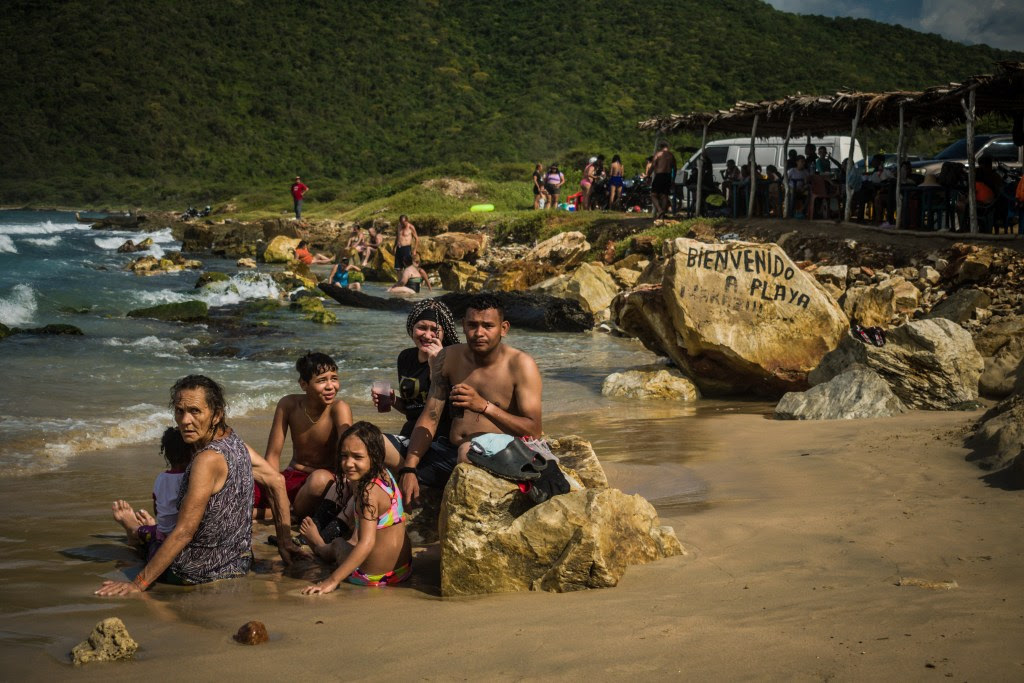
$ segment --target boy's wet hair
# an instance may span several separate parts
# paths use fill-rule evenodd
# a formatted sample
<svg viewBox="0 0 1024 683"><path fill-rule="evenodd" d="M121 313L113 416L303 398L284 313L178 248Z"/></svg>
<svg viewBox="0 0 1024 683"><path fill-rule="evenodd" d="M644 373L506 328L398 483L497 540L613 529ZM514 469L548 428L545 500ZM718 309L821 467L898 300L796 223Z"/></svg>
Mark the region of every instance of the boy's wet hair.
<svg viewBox="0 0 1024 683"><path fill-rule="evenodd" d="M337 364L331 357L324 353L311 351L299 358L296 362L296 368L302 381L309 381L315 376L325 372L332 371L336 372L338 368Z"/></svg>
<svg viewBox="0 0 1024 683"><path fill-rule="evenodd" d="M497 310L499 316L499 320L504 321L504 309L500 300L495 295L484 293L480 293L471 297L467 305L467 309L473 309L479 311L484 311L489 309L493 309Z"/></svg>
<svg viewBox="0 0 1024 683"><path fill-rule="evenodd" d="M186 468L192 456L192 449L183 439L178 429L174 427L170 427L166 429L161 438L160 452L171 469L182 470Z"/></svg>

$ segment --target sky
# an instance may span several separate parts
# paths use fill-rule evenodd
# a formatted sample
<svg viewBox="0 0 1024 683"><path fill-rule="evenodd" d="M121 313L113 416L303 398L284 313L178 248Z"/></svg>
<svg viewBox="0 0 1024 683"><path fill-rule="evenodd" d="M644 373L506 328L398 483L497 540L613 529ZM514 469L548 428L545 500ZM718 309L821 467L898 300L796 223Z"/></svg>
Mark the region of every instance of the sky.
<svg viewBox="0 0 1024 683"><path fill-rule="evenodd" d="M884 23L897 24L919 31L938 34L948 39L968 44L983 43L993 47L1024 51L1024 0L765 0L771 5L786 12L872 19Z"/></svg>

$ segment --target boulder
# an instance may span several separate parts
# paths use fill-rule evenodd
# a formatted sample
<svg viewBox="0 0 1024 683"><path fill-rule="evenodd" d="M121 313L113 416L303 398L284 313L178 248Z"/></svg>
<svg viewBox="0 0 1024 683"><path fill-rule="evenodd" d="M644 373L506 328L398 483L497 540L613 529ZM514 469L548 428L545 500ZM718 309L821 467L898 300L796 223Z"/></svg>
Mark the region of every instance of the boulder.
<svg viewBox="0 0 1024 683"><path fill-rule="evenodd" d="M295 250L298 246L301 240L296 237L290 237L282 234L274 237L267 245L262 256L262 260L267 263L286 263L295 260Z"/></svg>
<svg viewBox="0 0 1024 683"><path fill-rule="evenodd" d="M615 280L621 287L630 288L634 286L638 283L640 276L640 271L623 268L620 268L611 270L611 274Z"/></svg>
<svg viewBox="0 0 1024 683"><path fill-rule="evenodd" d="M70 654L74 664L78 665L100 661L130 660L138 649L138 644L129 634L121 619L114 617L110 617L99 622L87 639L73 648Z"/></svg>
<svg viewBox="0 0 1024 683"><path fill-rule="evenodd" d="M693 401L699 399L699 391L692 381L674 368L660 367L635 369L612 374L605 378L602 387L602 395L610 397L618 397L643 400L660 400Z"/></svg>
<svg viewBox="0 0 1024 683"><path fill-rule="evenodd" d="M915 285L896 275L877 284L852 288L847 290L842 300L844 311L851 320L855 320L866 327L879 326L888 327L892 320L900 314L909 315L918 307L920 293Z"/></svg>
<svg viewBox="0 0 1024 683"><path fill-rule="evenodd" d="M849 267L845 265L837 265L833 266L825 266L818 268L813 272L814 276L834 298L838 299L847 288L847 284L849 273Z"/></svg>
<svg viewBox="0 0 1024 683"><path fill-rule="evenodd" d="M208 317L208 305L202 301L193 300L184 302L164 304L133 310L126 315L133 318L150 318L167 321L178 321L182 322L203 320Z"/></svg>
<svg viewBox="0 0 1024 683"><path fill-rule="evenodd" d="M237 260L236 265L239 268L253 269L257 268L257 262L252 258L248 257L244 257Z"/></svg>
<svg viewBox="0 0 1024 683"><path fill-rule="evenodd" d="M841 374L854 364L862 364L878 373L905 405L911 408L945 410L978 398L978 381L984 365L969 333L957 324L942 318L912 321L888 332L885 346L881 347L866 344L847 334L837 348L823 358L821 364L810 374L809 381L815 385L824 383Z"/></svg>
<svg viewBox="0 0 1024 683"><path fill-rule="evenodd" d="M906 408L884 380L873 370L857 364L828 381L817 385L805 392L791 392L784 395L775 409L775 418L780 419L856 419L894 416L906 412Z"/></svg>
<svg viewBox="0 0 1024 683"><path fill-rule="evenodd" d="M207 271L200 274L194 286L197 289L212 283L229 281L230 277L226 273L214 271Z"/></svg>
<svg viewBox="0 0 1024 683"><path fill-rule="evenodd" d="M1024 316L1012 315L1000 317L999 321L988 325L974 339L977 348L984 358L985 368L979 380L979 394L991 398L1004 398L1014 391L1022 388L1024 352Z"/></svg>
<svg viewBox="0 0 1024 683"><path fill-rule="evenodd" d="M836 302L808 275L799 269L778 245L735 242L714 245L678 237L673 246L675 254L668 258L661 287L641 286L617 296L612 305L614 321L624 332L638 337L651 350L670 359L697 384L702 394L754 393L762 395L775 395L807 388L807 375L845 334L849 324Z"/></svg>
<svg viewBox="0 0 1024 683"><path fill-rule="evenodd" d="M589 442L576 435L567 435L559 437L548 437L547 442L552 453L557 456L562 467L572 472L577 480L586 488L591 489L608 487L608 480L605 472Z"/></svg>
<svg viewBox="0 0 1024 683"><path fill-rule="evenodd" d="M661 526L654 508L642 497L607 488L573 490L534 507L514 483L500 479L470 464L458 464L447 486L442 505L439 528L441 551L441 594L446 597L452 596L534 590L562 592L615 586L627 567L685 553L671 528Z"/></svg>
<svg viewBox="0 0 1024 683"><path fill-rule="evenodd" d="M617 284L603 267L592 263L583 263L571 273L551 278L531 287L531 291L535 291L558 297L572 299L578 301L586 311L597 316L607 308L619 290Z"/></svg>
<svg viewBox="0 0 1024 683"><path fill-rule="evenodd" d="M594 324L594 317L575 300L565 299L530 291L531 292L492 292L499 300L504 308L505 317L513 327L520 327L541 331L580 332L592 329ZM473 295L462 293L447 293L437 299L447 305L457 319L463 316L470 300Z"/></svg>
<svg viewBox="0 0 1024 683"><path fill-rule="evenodd" d="M49 324L40 327L32 328L15 328L11 333L43 335L59 335L84 336L83 330L73 325L67 324Z"/></svg>
<svg viewBox="0 0 1024 683"><path fill-rule="evenodd" d="M973 288L964 288L957 291L935 306L926 317L931 318L944 318L961 324L973 318L977 309L986 308L991 304L991 298L983 291Z"/></svg>
<svg viewBox="0 0 1024 683"><path fill-rule="evenodd" d="M517 259L513 261L499 265L498 270L489 276L483 286L484 290L507 291L523 291L548 279L561 274L557 268L547 263Z"/></svg>
<svg viewBox="0 0 1024 683"><path fill-rule="evenodd" d="M471 264L463 262L447 262L440 265L438 269L443 289L455 292L480 292L487 275Z"/></svg>
<svg viewBox="0 0 1024 683"><path fill-rule="evenodd" d="M965 445L973 451L967 458L986 470L1000 470L1012 464L1024 449L1024 396L1018 394L1004 400L986 412L979 420L972 435L967 438Z"/></svg>
<svg viewBox="0 0 1024 683"><path fill-rule="evenodd" d="M487 236L482 233L467 233L452 232L430 237L421 237L417 245L417 250L423 267L436 266L446 261L466 261L473 262L485 253L487 245Z"/></svg>
<svg viewBox="0 0 1024 683"><path fill-rule="evenodd" d="M290 305L291 310L301 311L305 318L319 324L334 324L338 322L336 314L332 311L326 310L321 299L316 296L307 296L299 298Z"/></svg>
<svg viewBox="0 0 1024 683"><path fill-rule="evenodd" d="M12 334L12 329L5 325L0 322L0 339L4 339Z"/></svg>
<svg viewBox="0 0 1024 683"><path fill-rule="evenodd" d="M933 267L925 265L919 268L918 276L921 281L932 287L936 286L941 280L941 273Z"/></svg>
<svg viewBox="0 0 1024 683"><path fill-rule="evenodd" d="M591 246L582 232L572 231L560 233L539 243L525 255L524 260L543 262L568 269L573 266L582 263Z"/></svg>
<svg viewBox="0 0 1024 683"><path fill-rule="evenodd" d="M148 250L152 247L154 243L152 238L147 237L139 243L137 245L133 240L128 239L117 248L117 253L130 253Z"/></svg>

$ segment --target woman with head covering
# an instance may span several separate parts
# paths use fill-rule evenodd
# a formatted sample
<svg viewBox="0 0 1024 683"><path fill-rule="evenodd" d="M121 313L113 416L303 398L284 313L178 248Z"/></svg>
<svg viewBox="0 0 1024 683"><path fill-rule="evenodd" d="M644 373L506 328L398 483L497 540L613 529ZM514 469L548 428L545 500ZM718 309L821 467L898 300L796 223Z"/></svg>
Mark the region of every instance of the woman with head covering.
<svg viewBox="0 0 1024 683"><path fill-rule="evenodd" d="M407 446L414 427L424 408L430 386L430 371L429 360L443 348L460 343L454 317L446 305L435 299L427 299L415 304L407 318L406 330L415 345L402 351L397 358L398 382L398 395L393 394L393 406L405 415L406 421L398 435L386 434L386 463L392 468L397 467ZM448 405L446 404L436 432L437 436L429 451L420 461L416 473L421 485L443 488L456 463L457 453L448 440L451 424ZM373 395L374 405L378 403L378 397Z"/></svg>

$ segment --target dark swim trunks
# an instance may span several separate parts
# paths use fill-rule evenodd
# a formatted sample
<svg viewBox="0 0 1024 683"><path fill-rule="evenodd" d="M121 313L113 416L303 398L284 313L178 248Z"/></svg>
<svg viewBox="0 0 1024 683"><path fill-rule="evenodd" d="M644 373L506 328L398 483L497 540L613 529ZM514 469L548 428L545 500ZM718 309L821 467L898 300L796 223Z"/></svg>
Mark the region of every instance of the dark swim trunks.
<svg viewBox="0 0 1024 683"><path fill-rule="evenodd" d="M623 176L610 176L608 182L609 186L614 187L623 187Z"/></svg>
<svg viewBox="0 0 1024 683"><path fill-rule="evenodd" d="M654 175L651 188L652 193L659 194L669 194L671 190L671 173L658 173Z"/></svg>
<svg viewBox="0 0 1024 683"><path fill-rule="evenodd" d="M297 493L305 483L310 474L293 468L290 466L281 472L284 478L286 490L289 501L293 502ZM254 484L254 498L253 507L266 507L268 504L267 494L259 484Z"/></svg>
<svg viewBox="0 0 1024 683"><path fill-rule="evenodd" d="M413 260L412 251L412 246L410 245L397 247L395 255L395 265L396 269L401 269L412 265Z"/></svg>

